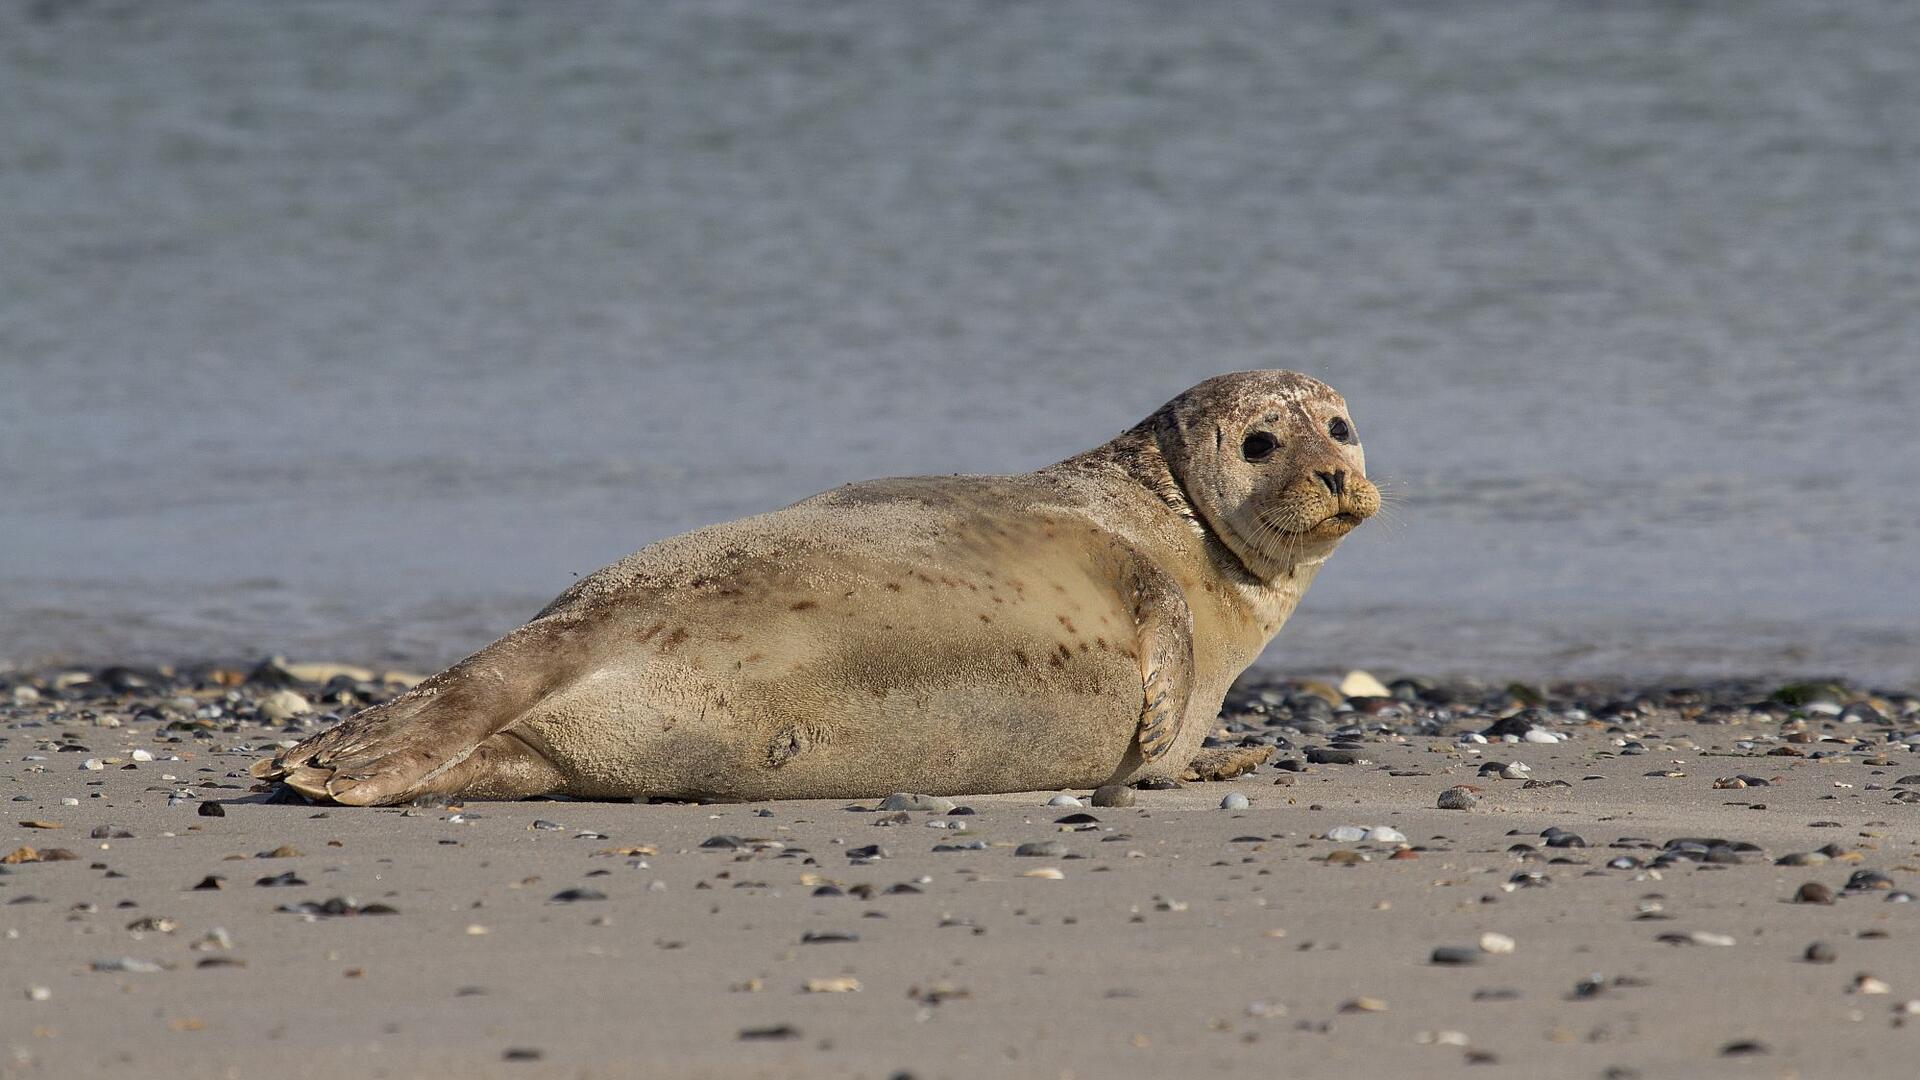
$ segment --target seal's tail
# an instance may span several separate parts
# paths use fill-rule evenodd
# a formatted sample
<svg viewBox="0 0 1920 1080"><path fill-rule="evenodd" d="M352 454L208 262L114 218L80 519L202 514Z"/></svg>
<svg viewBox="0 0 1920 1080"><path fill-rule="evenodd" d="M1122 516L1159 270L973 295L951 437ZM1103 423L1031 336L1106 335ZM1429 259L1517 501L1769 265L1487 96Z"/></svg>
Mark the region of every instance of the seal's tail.
<svg viewBox="0 0 1920 1080"><path fill-rule="evenodd" d="M568 684L584 662L582 640L570 618L554 616L536 620L392 701L370 708L251 767L254 777L282 783L308 797L351 805L383 805L404 802L429 794L463 794L484 798L515 798L554 792L564 787L564 776L540 753L510 730L555 690Z"/></svg>

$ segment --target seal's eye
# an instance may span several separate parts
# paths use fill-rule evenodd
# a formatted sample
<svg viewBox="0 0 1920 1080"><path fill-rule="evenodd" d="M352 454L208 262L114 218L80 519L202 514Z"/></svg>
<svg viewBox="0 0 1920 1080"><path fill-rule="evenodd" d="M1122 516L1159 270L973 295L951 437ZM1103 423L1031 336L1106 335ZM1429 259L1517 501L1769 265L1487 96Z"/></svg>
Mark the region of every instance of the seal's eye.
<svg viewBox="0 0 1920 1080"><path fill-rule="evenodd" d="M1261 461L1270 456L1279 445L1274 436L1266 432L1253 432L1246 437L1242 445L1243 458L1251 462Z"/></svg>
<svg viewBox="0 0 1920 1080"><path fill-rule="evenodd" d="M1328 429L1331 437L1336 441L1343 443L1351 443L1355 441L1354 433L1350 424L1345 418L1335 417L1329 423Z"/></svg>

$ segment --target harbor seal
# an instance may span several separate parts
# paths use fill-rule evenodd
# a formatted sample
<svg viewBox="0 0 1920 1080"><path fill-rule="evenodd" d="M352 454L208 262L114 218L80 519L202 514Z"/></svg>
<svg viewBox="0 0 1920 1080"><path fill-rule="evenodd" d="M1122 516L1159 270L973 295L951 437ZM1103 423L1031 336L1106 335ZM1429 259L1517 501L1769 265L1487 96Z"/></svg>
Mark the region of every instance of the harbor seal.
<svg viewBox="0 0 1920 1080"><path fill-rule="evenodd" d="M1110 442L1027 475L887 479L847 485L781 510L665 539L579 581L524 626L409 691L254 765L252 772L313 798L355 805L394 804L429 795L744 800L877 797L898 790L947 795L1096 786L1233 769L1202 745L1230 685L1278 631L1340 539L1380 506L1346 402L1326 384L1289 371L1245 371L1201 382Z"/></svg>

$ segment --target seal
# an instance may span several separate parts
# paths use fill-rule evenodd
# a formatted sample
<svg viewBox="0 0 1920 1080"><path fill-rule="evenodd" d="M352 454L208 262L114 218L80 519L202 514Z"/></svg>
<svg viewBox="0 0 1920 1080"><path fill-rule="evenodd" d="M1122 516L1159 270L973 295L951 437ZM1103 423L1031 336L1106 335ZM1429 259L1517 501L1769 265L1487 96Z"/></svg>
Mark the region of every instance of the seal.
<svg viewBox="0 0 1920 1080"><path fill-rule="evenodd" d="M1280 629L1338 542L1380 506L1346 402L1323 382L1271 369L1222 375L1195 386L1107 444L1026 475L886 479L847 485L783 509L665 539L579 581L523 627L393 699L253 765L252 774L322 800L354 805L394 804L430 795L741 800L877 797L896 790L955 795L1104 785L1244 771L1266 753L1201 749L1228 688Z"/></svg>

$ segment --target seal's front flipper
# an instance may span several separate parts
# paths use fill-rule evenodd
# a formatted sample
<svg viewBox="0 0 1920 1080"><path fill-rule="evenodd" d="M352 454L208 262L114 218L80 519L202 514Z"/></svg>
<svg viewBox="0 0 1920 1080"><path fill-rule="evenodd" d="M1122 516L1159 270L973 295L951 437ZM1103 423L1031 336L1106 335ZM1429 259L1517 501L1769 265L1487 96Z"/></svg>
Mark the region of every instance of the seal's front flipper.
<svg viewBox="0 0 1920 1080"><path fill-rule="evenodd" d="M1231 779L1253 771L1266 761L1273 753L1272 747L1226 748L1204 749L1198 752L1182 779L1207 782Z"/></svg>
<svg viewBox="0 0 1920 1080"><path fill-rule="evenodd" d="M1151 763L1164 758L1184 732L1194 674L1190 611L1178 587L1157 568L1141 566L1134 572L1131 603L1138 634L1138 647L1145 693L1142 712L1138 722L1137 738L1143 759Z"/></svg>
<svg viewBox="0 0 1920 1080"><path fill-rule="evenodd" d="M553 691L570 684L578 659L571 626L539 619L390 702L366 710L249 768L256 778L280 782L310 798L352 805L382 805L404 802L421 795L473 793L476 797L512 798L557 791L563 784L556 769L524 742L506 732Z"/></svg>

